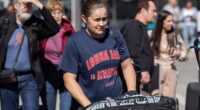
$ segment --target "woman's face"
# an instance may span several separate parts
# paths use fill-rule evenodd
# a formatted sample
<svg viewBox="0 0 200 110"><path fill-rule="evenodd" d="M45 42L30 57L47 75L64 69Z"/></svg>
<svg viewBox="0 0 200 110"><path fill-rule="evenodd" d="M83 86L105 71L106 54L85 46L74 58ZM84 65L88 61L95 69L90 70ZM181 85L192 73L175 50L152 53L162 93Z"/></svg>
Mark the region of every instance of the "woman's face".
<svg viewBox="0 0 200 110"><path fill-rule="evenodd" d="M186 4L186 8L190 8L188 9L192 8L192 2L187 2Z"/></svg>
<svg viewBox="0 0 200 110"><path fill-rule="evenodd" d="M102 8L99 8L91 10L91 11L90 15L86 17L87 16L82 15L82 19L85 24L87 29L92 36L94 37L101 38L104 34L104 32L108 22L108 16L107 9L104 7L100 7Z"/></svg>
<svg viewBox="0 0 200 110"><path fill-rule="evenodd" d="M61 10L57 9L51 12L51 13L54 18L58 24L61 24L62 19L63 15L63 12Z"/></svg>
<svg viewBox="0 0 200 110"><path fill-rule="evenodd" d="M166 32L167 31L171 30L174 22L173 20L173 16L172 15L168 15L170 16L167 16L165 20L164 19L163 28Z"/></svg>

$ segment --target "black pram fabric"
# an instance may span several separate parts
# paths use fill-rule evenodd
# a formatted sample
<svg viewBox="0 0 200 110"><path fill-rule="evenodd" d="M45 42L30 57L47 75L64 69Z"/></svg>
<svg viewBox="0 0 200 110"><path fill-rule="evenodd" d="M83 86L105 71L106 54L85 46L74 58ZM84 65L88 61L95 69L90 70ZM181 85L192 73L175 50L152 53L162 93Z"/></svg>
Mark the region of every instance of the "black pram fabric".
<svg viewBox="0 0 200 110"><path fill-rule="evenodd" d="M100 101L90 105L90 106L85 109L86 110L178 110L178 104L177 99L161 96L149 96L137 95L133 94L133 95L128 94L115 98L109 98L109 97L104 100Z"/></svg>

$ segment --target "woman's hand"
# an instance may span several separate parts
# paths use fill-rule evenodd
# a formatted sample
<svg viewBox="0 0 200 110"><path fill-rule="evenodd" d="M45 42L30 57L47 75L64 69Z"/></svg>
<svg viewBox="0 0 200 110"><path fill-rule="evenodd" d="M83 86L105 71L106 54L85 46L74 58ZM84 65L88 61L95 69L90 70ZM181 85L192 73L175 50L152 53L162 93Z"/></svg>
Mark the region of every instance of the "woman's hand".
<svg viewBox="0 0 200 110"><path fill-rule="evenodd" d="M181 50L173 47L170 49L170 56L173 58L179 57L181 53Z"/></svg>
<svg viewBox="0 0 200 110"><path fill-rule="evenodd" d="M39 1L41 0L21 0L21 2L34 4L34 5L40 9L44 8L43 7L43 4Z"/></svg>

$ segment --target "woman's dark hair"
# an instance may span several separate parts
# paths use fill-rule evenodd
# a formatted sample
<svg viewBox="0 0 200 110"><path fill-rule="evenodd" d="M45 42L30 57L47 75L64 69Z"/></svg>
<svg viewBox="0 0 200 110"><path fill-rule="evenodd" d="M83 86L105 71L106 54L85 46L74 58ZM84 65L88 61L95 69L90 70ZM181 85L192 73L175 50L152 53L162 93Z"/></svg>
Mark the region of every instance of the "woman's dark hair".
<svg viewBox="0 0 200 110"><path fill-rule="evenodd" d="M83 5L81 10L82 14L86 16L86 17L90 16L91 13L93 9L95 9L105 7L109 13L109 7L108 0L86 0Z"/></svg>
<svg viewBox="0 0 200 110"><path fill-rule="evenodd" d="M156 25L154 30L152 34L153 47L154 55L159 56L160 50L161 35L162 33L164 21L169 15L174 15L168 11L164 10L162 10L158 15ZM177 46L176 45L177 37L177 35L173 27L172 26L171 31L170 29L167 33L167 40L169 44L170 48L173 47Z"/></svg>
<svg viewBox="0 0 200 110"><path fill-rule="evenodd" d="M193 2L192 0L191 0L186 0L184 1L184 5L185 7L188 2L194 3Z"/></svg>

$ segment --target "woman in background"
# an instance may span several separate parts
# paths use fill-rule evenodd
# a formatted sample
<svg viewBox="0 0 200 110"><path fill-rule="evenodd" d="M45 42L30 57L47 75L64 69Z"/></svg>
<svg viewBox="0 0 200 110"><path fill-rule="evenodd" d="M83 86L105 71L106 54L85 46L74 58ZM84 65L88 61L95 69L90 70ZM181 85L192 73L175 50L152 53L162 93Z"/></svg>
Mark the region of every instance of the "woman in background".
<svg viewBox="0 0 200 110"><path fill-rule="evenodd" d="M60 27L60 31L55 35L47 39L43 40L40 44L41 54L42 52L41 61L41 66L43 70L44 76L46 81L44 89L42 93L42 98L45 110L55 110L56 106L56 101L57 91L59 91L60 97L60 110L70 110L71 104L71 97L68 91L65 89L63 80L62 75L63 72L60 70L58 70L58 66L60 62L63 55L64 47L67 42L69 36L74 33L74 29L70 23L67 19L63 19L64 14L64 10L63 3L59 1L49 0L47 3L47 7L50 12L59 25Z"/></svg>
<svg viewBox="0 0 200 110"><path fill-rule="evenodd" d="M180 17L182 33L184 40L187 45L189 45L193 44L194 39L195 41L195 37L194 35L196 31L197 19L197 13L198 11L195 6L193 6L192 0L185 0L185 4L181 11Z"/></svg>
<svg viewBox="0 0 200 110"><path fill-rule="evenodd" d="M164 96L173 97L175 96L177 81L177 72L175 64L175 60L185 61L186 57L186 48L183 41L182 37L177 33L175 31L173 27L174 22L173 21L173 16L170 12L166 11L161 11L158 16L155 28L153 31L152 36L152 43L154 54L154 59L155 67L152 82L152 95L154 95L159 94Z"/></svg>

